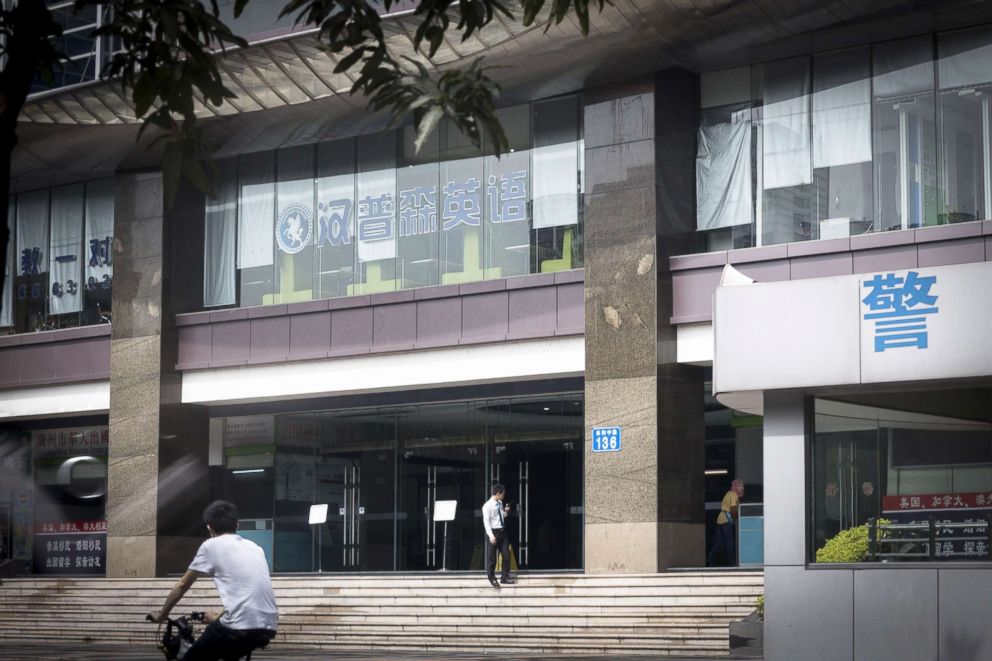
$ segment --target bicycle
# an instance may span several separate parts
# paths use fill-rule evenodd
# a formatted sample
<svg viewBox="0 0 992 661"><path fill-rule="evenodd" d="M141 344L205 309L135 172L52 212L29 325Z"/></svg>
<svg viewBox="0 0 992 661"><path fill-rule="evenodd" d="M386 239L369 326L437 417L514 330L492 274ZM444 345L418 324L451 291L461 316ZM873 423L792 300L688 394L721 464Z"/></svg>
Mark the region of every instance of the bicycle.
<svg viewBox="0 0 992 661"><path fill-rule="evenodd" d="M155 643L163 653L167 661L182 660L196 639L194 623L205 623L206 613L194 611L189 615L173 619L167 617L165 623L160 623L156 635L161 638ZM268 641L244 653L231 652L231 656L222 657L228 661L235 661L239 659L250 661L254 649L264 649L268 644ZM148 621L154 622L153 617L149 614L144 618Z"/></svg>
<svg viewBox="0 0 992 661"><path fill-rule="evenodd" d="M193 612L188 616L183 616L176 619L166 618L164 634L160 623L156 635L161 634L161 639L157 644L158 648L164 653L167 661L182 659L195 640L193 621L203 623L205 616L205 612ZM145 619L151 622L155 621L150 613ZM175 627L176 632L172 633Z"/></svg>

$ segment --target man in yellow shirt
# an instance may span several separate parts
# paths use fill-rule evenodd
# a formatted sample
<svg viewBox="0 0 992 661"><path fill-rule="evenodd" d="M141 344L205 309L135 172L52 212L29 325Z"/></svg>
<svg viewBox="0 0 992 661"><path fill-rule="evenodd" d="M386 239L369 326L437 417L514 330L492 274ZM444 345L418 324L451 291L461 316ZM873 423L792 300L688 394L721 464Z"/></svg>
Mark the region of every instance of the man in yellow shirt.
<svg viewBox="0 0 992 661"><path fill-rule="evenodd" d="M713 565L715 556L722 551L726 554L729 566L737 566L736 547L736 528L740 499L743 495L745 490L743 481L739 479L734 479L730 488L721 501L721 509L717 519L717 530L710 550L707 557L707 565Z"/></svg>

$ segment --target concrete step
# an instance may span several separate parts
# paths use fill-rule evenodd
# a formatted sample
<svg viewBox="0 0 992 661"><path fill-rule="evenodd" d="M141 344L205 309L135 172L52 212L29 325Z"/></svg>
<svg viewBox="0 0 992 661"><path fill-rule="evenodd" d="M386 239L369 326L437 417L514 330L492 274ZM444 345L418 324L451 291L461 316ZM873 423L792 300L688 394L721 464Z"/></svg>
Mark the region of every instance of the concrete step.
<svg viewBox="0 0 992 661"><path fill-rule="evenodd" d="M418 652L472 652L584 654L726 655L729 623L750 613L763 586L761 572L683 572L676 574L617 576L573 574L525 574L517 585L494 591L479 574L275 576L272 583L280 606L280 632L275 643L289 646L343 650L392 650ZM79 642L94 638L124 644L146 644L154 640L157 627L142 620L144 613L158 609L176 579L29 578L5 580L0 592L0 641L38 641L40 635L51 641ZM183 600L177 613L219 608L219 598L211 581L199 581ZM487 634L499 617L498 635Z"/></svg>

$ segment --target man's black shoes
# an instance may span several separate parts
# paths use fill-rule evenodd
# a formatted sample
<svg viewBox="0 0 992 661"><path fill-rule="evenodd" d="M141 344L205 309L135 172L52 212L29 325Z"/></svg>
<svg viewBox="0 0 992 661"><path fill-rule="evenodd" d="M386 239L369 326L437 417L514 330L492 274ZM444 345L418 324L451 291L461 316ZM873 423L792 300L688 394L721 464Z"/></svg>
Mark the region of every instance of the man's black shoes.
<svg viewBox="0 0 992 661"><path fill-rule="evenodd" d="M500 588L500 583L494 578L490 578L489 581L493 587L498 588L496 589Z"/></svg>
<svg viewBox="0 0 992 661"><path fill-rule="evenodd" d="M516 583L514 582L517 582L510 578L504 578L499 582L505 585L510 585Z"/></svg>

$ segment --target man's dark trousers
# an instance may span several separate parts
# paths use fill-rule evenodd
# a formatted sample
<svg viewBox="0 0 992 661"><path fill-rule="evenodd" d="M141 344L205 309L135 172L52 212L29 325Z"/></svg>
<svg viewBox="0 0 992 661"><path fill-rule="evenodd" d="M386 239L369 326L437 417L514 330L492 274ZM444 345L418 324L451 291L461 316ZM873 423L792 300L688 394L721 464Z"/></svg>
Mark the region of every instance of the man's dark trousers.
<svg viewBox="0 0 992 661"><path fill-rule="evenodd" d="M232 629L217 622L213 622L207 626L200 636L183 657L184 661L233 661L242 658L250 652L265 646L275 635L274 631L262 629L240 630Z"/></svg>
<svg viewBox="0 0 992 661"><path fill-rule="evenodd" d="M505 529L493 529L493 534L496 540L495 544L490 543L488 539L485 540L488 547L488 558L487 573L490 581L495 580L495 568L497 560L497 552L502 555L502 561L501 580L508 580L510 573L510 566L509 543Z"/></svg>
<svg viewBox="0 0 992 661"><path fill-rule="evenodd" d="M729 566L737 566L736 549L736 542L735 525L729 522L724 524L718 524L713 545L707 556L707 562L712 564L713 560L718 553L722 550L726 554Z"/></svg>

